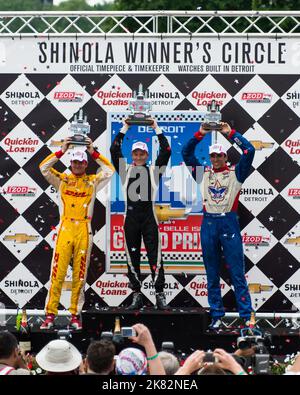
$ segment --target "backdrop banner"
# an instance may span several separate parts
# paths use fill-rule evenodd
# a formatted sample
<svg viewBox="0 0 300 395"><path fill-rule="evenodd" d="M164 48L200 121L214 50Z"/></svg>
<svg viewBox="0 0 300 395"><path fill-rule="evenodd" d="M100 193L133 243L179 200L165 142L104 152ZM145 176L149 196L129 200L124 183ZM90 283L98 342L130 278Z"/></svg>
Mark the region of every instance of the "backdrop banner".
<svg viewBox="0 0 300 395"><path fill-rule="evenodd" d="M166 272L166 286L167 300L171 306L207 306L206 277L202 262L200 233L202 204L198 187L190 177L180 154L182 146L199 128L201 117L212 98L220 105L223 119L253 143L256 151L251 173L243 185L240 198L239 215L245 255L245 267L253 304L256 311L290 312L300 310L300 184L299 166L300 144L300 83L299 79L300 47L297 38L274 38L194 37L150 38L138 37L81 37L45 36L27 37L0 37L0 302L7 307L43 308L49 284L50 265L59 219L56 192L41 175L38 165L49 153L59 150L63 139L70 134L70 123L81 108L91 126L90 136L100 152L110 158L109 145L119 130L133 92L142 82L144 90L148 90L153 112L172 145L172 158L163 178L156 204L168 219L160 223ZM121 305L131 294L125 272L123 228L124 204L118 176L114 175L112 182L97 195L92 225L94 241L86 288L86 302L84 308ZM151 162L156 159L157 143L154 132L143 126L133 126L124 142L124 154L130 160L129 146L138 138L149 145ZM221 270L223 300L229 311L235 311L235 302L226 261ZM150 302L154 302L153 288L143 250L143 292ZM239 160L240 150L219 133L216 138L228 149L229 162L235 163ZM72 267L70 267L64 285L60 308L69 308ZM195 151L200 160L207 161L209 138ZM55 167L60 171L69 171L70 156L66 153ZM98 171L95 162L90 158L89 173Z"/></svg>

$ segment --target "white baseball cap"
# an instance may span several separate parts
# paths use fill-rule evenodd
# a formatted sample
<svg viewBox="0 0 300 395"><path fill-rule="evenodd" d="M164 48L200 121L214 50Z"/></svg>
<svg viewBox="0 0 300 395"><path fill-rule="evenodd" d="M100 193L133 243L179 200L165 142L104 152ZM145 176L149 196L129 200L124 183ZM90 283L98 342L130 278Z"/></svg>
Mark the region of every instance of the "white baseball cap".
<svg viewBox="0 0 300 395"><path fill-rule="evenodd" d="M219 153L224 153L226 156L227 152L223 145L221 144L214 144L209 147L209 154L216 153L221 154Z"/></svg>
<svg viewBox="0 0 300 395"><path fill-rule="evenodd" d="M76 151L72 152L71 157L71 161L76 160L80 161L80 162L84 161L88 162L88 160L87 155L85 151L78 150L74 150Z"/></svg>
<svg viewBox="0 0 300 395"><path fill-rule="evenodd" d="M146 143L142 142L139 141L139 142L134 143L132 146L132 152L137 149L139 149L147 152L148 154L148 147Z"/></svg>

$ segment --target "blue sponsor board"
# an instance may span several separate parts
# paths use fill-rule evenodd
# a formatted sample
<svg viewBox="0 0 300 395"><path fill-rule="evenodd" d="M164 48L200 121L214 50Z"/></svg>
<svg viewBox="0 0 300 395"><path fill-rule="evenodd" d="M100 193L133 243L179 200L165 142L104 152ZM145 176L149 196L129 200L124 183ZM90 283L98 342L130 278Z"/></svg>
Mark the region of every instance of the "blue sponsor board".
<svg viewBox="0 0 300 395"><path fill-rule="evenodd" d="M202 201L199 189L195 184L183 161L181 152L184 145L199 129L201 122L202 112L188 112L182 112L162 113L154 114L163 133L168 138L172 153L167 168L160 181L160 186L156 198L156 203L161 204L168 204L173 208L183 208L188 206L191 213L202 213ZM124 157L129 165L131 162L131 152L132 144L140 140L148 145L149 155L148 165L154 163L159 151L159 145L155 132L150 126L132 125L127 132L123 141L122 150ZM111 213L124 213L125 207L120 177L115 173L111 186ZM202 165L210 165L208 148L212 140L212 134L207 134L196 149L196 155ZM113 119L114 114L110 114L110 119L111 141L113 141L120 130L122 126L122 122ZM194 120L184 119L194 113Z"/></svg>

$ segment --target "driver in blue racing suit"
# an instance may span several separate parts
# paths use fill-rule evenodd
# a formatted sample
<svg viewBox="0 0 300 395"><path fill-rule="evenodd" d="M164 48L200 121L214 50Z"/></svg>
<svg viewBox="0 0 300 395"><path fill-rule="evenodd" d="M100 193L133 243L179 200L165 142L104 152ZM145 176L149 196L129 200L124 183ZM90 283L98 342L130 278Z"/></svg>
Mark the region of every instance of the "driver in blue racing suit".
<svg viewBox="0 0 300 395"><path fill-rule="evenodd" d="M222 318L225 314L221 295L220 280L220 270L221 256L224 255L229 269L232 283L234 287L236 301L240 317L242 318L244 326L252 328L255 324L255 319L252 307L251 300L245 276L244 256L237 211L239 196L242 184L249 174L254 157L255 149L251 143L239 133L234 130L226 123L222 123L221 133L225 135L239 146L243 152L238 164L233 166L227 166L227 152L221 144L215 144L209 147L210 158L212 167L202 166L195 155L195 149L209 131L202 127L185 145L182 150L182 156L193 177L200 185L203 202L203 222L201 228L201 241L204 263L207 275L208 291L208 299L212 321L210 325L210 329L217 329L223 326Z"/></svg>

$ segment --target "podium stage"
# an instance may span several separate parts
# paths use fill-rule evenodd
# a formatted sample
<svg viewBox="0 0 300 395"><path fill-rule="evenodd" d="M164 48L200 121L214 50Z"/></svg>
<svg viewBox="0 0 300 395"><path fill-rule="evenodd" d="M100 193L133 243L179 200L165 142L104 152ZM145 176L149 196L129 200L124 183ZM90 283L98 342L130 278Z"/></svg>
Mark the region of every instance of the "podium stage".
<svg viewBox="0 0 300 395"><path fill-rule="evenodd" d="M216 332L207 331L207 327L210 321L208 313L203 308L171 308L165 311L160 311L149 307L136 311L128 311L124 308L116 307L105 307L97 309L91 309L82 313L83 330L79 331L70 330L70 340L81 352L85 353L90 341L100 339L101 333L107 331L113 331L116 316L120 317L121 326L130 326L136 323L144 323L150 330L158 350L160 350L162 342L170 341L174 343L176 351L184 356L191 353L196 349L210 350L220 346L229 352L235 352L237 339L240 335L239 318L225 317L224 321L230 326L235 327ZM258 327L266 338L271 339L266 342L270 354L275 356L296 353L299 349L300 327L297 317L294 322L290 319L280 318L274 314L274 318L257 318ZM58 330L68 329L68 312L60 311L56 319L54 329L47 331L41 331L39 327L44 316L42 311L28 310L28 316L32 334L32 352L36 353L49 341L58 338ZM15 314L7 309L5 325L1 327L15 333ZM124 343L117 346L117 350L130 346L131 342L126 338Z"/></svg>

